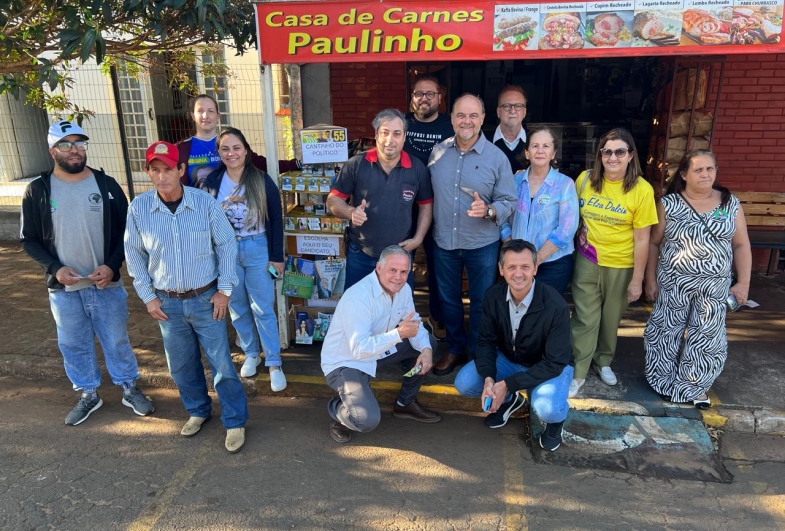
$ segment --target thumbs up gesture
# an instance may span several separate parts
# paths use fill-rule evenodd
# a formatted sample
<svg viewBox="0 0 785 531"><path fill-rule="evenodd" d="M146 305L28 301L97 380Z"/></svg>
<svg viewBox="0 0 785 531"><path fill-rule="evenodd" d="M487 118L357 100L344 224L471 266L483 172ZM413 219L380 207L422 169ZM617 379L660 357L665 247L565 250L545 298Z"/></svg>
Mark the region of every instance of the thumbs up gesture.
<svg viewBox="0 0 785 531"><path fill-rule="evenodd" d="M367 220L367 216L365 212L367 205L366 201L367 200L363 199L360 205L356 207L352 210L351 217L351 222L353 225L358 227L363 225L363 223Z"/></svg>
<svg viewBox="0 0 785 531"><path fill-rule="evenodd" d="M485 202L480 198L479 194L475 191L473 195L474 199L470 206L471 207L467 212L470 217L482 218L486 216L488 212L488 208Z"/></svg>
<svg viewBox="0 0 785 531"><path fill-rule="evenodd" d="M412 311L400 322L397 328L401 340L411 338L416 336L419 330L420 320L414 320L415 311Z"/></svg>

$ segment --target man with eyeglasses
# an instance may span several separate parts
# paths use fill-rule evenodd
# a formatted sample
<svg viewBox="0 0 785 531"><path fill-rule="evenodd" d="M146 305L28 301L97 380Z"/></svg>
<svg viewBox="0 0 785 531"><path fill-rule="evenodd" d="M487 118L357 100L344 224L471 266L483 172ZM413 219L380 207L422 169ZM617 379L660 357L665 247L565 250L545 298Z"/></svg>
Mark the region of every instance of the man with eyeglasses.
<svg viewBox="0 0 785 531"><path fill-rule="evenodd" d="M448 115L439 113L442 97L438 78L428 74L421 74L416 77L410 105L410 112L406 114L407 131L404 149L408 154L419 159L426 167L432 150L434 146L454 135L454 131ZM438 340L444 340L446 336L436 282L435 269L433 258L433 241L432 230L429 230L424 239L422 246L426 255L429 296L429 315L424 322ZM415 207L413 227L417 226L419 208Z"/></svg>
<svg viewBox="0 0 785 531"><path fill-rule="evenodd" d="M63 356L66 373L74 389L82 392L78 403L65 419L65 424L75 426L84 421L103 404L97 393L102 373L97 361L94 340L97 335L103 351L107 369L114 383L123 388L122 403L142 417L155 411L151 402L134 384L139 377L137 362L128 337L127 328L128 315L127 294L120 276L120 269L124 260L123 238L128 204L122 189L114 179L86 165L88 138L79 125L66 121L59 121L51 125L48 134L49 152L54 161L54 170L43 173L29 184L23 196L20 239L24 250L44 269L51 310L56 323L58 346Z"/></svg>
<svg viewBox="0 0 785 531"><path fill-rule="evenodd" d="M499 246L499 228L510 216L516 203L514 181L508 160L500 150L484 137L481 130L485 115L483 101L475 95L465 94L455 101L451 114L454 136L437 145L431 153L429 168L434 196L433 232L437 283L447 335L448 353L433 367L436 375L448 374L459 364L464 362L466 348L473 359L485 292L493 285L496 277L496 263ZM462 273L465 267L469 285L469 335L464 331L464 309L462 299Z"/></svg>
<svg viewBox="0 0 785 531"><path fill-rule="evenodd" d="M510 163L513 174L523 169L523 165L518 159L524 151L527 137L522 123L526 116L527 97L523 89L516 85L507 85L502 90L498 97L497 114L499 125L494 133L493 142L507 157Z"/></svg>

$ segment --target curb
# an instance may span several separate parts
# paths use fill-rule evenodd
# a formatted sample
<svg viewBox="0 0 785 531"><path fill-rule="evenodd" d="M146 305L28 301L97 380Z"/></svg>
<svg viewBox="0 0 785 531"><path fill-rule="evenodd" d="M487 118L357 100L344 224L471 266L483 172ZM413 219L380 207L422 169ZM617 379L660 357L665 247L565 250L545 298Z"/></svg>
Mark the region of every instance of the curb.
<svg viewBox="0 0 785 531"><path fill-rule="evenodd" d="M723 404L700 412L705 426L727 432L785 436L785 411L748 406ZM322 398L327 399L334 397L334 392L326 385L324 377L287 374L287 388L274 394L269 387L269 374L261 371L254 379L241 378L247 396ZM66 380L60 360L32 358L25 356L6 356L0 363L0 375L32 379ZM452 385L433 384L422 386L418 395L418 401L424 406L435 410L475 414L481 414L477 398L462 397ZM569 400L570 410L615 414L639 415L648 416L650 412L642 405L635 402L589 398L575 398ZM177 389L168 370L151 370L140 366L140 383L146 387ZM386 381L372 380L371 386L380 402L392 403L395 399L401 383ZM209 378L208 386L212 389Z"/></svg>

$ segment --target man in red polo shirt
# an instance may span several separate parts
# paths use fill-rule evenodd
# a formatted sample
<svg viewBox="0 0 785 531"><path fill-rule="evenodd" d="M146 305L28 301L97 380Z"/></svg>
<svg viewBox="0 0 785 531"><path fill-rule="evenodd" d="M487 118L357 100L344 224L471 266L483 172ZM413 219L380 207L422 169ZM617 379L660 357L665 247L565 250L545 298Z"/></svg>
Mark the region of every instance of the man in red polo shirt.
<svg viewBox="0 0 785 531"><path fill-rule="evenodd" d="M385 109L377 114L373 122L375 131L376 147L365 153L357 155L347 162L336 179L327 200L327 206L335 216L352 221L348 229L347 264L345 290L375 270L376 263L383 249L391 245L398 245L410 253L421 245L432 220L433 194L425 166L417 159L403 152L406 136L406 122L403 114L396 109ZM412 209L415 202L419 207L420 211L414 235L410 238L412 221ZM408 281L413 290L413 277L410 272Z"/></svg>

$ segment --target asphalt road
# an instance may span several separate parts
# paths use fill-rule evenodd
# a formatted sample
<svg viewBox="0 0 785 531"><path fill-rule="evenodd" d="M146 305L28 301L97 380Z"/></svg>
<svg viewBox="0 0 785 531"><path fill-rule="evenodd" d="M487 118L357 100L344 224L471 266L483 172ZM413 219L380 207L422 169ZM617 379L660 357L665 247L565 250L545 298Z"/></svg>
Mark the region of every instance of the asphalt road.
<svg viewBox="0 0 785 531"><path fill-rule="evenodd" d="M731 485L643 478L627 474L533 464L523 422L517 420L501 430L486 429L479 417L447 413L440 424L425 425L393 418L388 409L379 428L371 434L358 435L346 446L330 440L324 400L252 397L246 444L240 453L231 456L223 449L224 430L216 417L192 440L177 435L186 417L175 391L148 389L157 409L153 417L139 418L120 403L120 390L106 385L100 390L105 405L79 427L64 426L63 420L77 397L62 381L30 381L1 377L0 386L0 529L7 530L277 530L672 530L785 531L785 465L776 450L765 460L726 461L735 480Z"/></svg>

